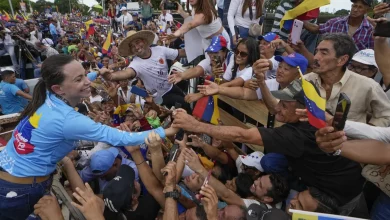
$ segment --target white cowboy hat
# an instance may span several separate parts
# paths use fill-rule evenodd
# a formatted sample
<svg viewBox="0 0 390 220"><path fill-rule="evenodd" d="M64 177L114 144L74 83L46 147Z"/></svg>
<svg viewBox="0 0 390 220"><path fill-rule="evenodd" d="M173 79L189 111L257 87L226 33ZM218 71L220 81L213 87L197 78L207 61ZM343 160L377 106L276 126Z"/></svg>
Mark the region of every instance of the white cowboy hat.
<svg viewBox="0 0 390 220"><path fill-rule="evenodd" d="M139 31L137 32L133 30L127 33L127 37L119 44L118 51L119 55L126 57L127 56L132 56L133 54L130 47L131 42L137 39L141 39L144 40L147 45L148 46L152 45L155 37L155 35L152 31L146 30Z"/></svg>

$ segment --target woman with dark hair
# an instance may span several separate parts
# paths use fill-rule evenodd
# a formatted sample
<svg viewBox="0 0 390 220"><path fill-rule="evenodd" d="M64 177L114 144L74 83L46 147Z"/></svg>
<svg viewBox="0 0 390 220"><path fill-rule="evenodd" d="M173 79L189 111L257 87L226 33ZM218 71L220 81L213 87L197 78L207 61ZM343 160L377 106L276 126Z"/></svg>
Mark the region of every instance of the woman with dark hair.
<svg viewBox="0 0 390 220"><path fill-rule="evenodd" d="M49 191L52 179L52 174L56 168L56 164L76 146L78 140L84 140L105 142L115 146L135 146L143 143L149 132L129 133L97 123L85 116L76 112L74 108L82 98L87 98L91 95L90 82L86 75L82 65L70 56L64 55L54 55L44 61L42 67L42 77L35 87L32 100L21 114L21 120L15 129L10 140L4 150L0 152L0 205L0 219L25 219L34 211L33 207L42 196ZM168 129L158 128L153 130L163 138L174 134L174 129Z"/></svg>
<svg viewBox="0 0 390 220"><path fill-rule="evenodd" d="M234 52L235 56L234 55L235 60L234 65L232 71L226 71L223 77L224 81L229 81L220 86L226 87L243 86L246 80L251 79L252 75L252 65L260 58L260 54L258 44L255 39L250 37L251 38L244 39L239 42Z"/></svg>
<svg viewBox="0 0 390 220"><path fill-rule="evenodd" d="M184 11L182 6L178 2L178 13L185 19L190 16L192 16L192 20L188 23L184 23L181 27L172 34L168 35L167 39L172 39L177 38L182 36L189 31L196 28L202 38L202 46L205 51L210 44L212 37L220 35L224 36L226 40L230 39L229 35L223 27L220 19L217 14L217 12L210 0L187 0L187 11L189 11L189 5L191 5L193 10L191 11L191 15L185 11ZM230 43L228 40L227 44L227 48L230 48Z"/></svg>
<svg viewBox="0 0 390 220"><path fill-rule="evenodd" d="M262 11L264 0L232 0L230 4L227 17L230 31L231 31L233 43L235 46L236 42L236 36L240 35L240 38L247 38L249 35L249 29L252 24L259 24L260 18L262 15ZM237 26L239 33L236 33L235 26Z"/></svg>

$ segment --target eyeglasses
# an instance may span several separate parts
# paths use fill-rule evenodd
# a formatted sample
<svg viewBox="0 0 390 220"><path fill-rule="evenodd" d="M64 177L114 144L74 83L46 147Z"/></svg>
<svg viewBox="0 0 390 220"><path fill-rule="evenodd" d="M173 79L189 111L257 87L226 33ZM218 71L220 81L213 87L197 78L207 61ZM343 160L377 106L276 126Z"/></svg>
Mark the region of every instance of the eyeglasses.
<svg viewBox="0 0 390 220"><path fill-rule="evenodd" d="M352 64L349 64L348 67L348 69L354 72L359 74L365 71L372 70L373 68L374 67L369 67L363 68L359 66L356 66Z"/></svg>
<svg viewBox="0 0 390 220"><path fill-rule="evenodd" d="M248 53L240 51L241 50L236 49L235 51L235 55L238 56L238 55L243 58L247 57L248 55Z"/></svg>

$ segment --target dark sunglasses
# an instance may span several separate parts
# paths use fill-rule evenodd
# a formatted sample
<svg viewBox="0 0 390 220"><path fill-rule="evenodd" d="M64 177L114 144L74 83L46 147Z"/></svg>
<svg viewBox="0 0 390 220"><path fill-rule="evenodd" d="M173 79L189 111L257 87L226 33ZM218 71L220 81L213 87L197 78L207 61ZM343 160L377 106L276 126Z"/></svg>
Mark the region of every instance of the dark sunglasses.
<svg viewBox="0 0 390 220"><path fill-rule="evenodd" d="M248 53L240 51L237 49L235 51L235 55L238 56L238 55L243 58L247 57L248 55Z"/></svg>

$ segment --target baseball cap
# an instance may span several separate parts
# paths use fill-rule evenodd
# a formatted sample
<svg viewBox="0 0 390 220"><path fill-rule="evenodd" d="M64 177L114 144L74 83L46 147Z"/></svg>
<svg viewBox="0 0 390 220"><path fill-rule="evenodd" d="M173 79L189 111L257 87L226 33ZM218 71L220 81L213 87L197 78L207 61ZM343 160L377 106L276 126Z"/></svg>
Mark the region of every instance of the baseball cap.
<svg viewBox="0 0 390 220"><path fill-rule="evenodd" d="M118 149L114 147L98 151L92 155L90 162L90 167L92 171L95 175L101 175L108 171L112 166L113 165L115 160L119 153Z"/></svg>
<svg viewBox="0 0 390 220"><path fill-rule="evenodd" d="M263 168L265 173L284 173L288 171L288 161L286 157L284 155L276 153L268 153L263 156L264 157L260 160L260 164L262 168Z"/></svg>
<svg viewBox="0 0 390 220"><path fill-rule="evenodd" d="M138 13L137 12L133 12L132 15L133 16L138 16Z"/></svg>
<svg viewBox="0 0 390 220"><path fill-rule="evenodd" d="M2 69L1 67L0 72L6 71L10 71L15 72L15 71L13 67L5 67L3 68Z"/></svg>
<svg viewBox="0 0 390 220"><path fill-rule="evenodd" d="M123 6L124 7L121 7L120 11L127 11L127 8Z"/></svg>
<svg viewBox="0 0 390 220"><path fill-rule="evenodd" d="M116 176L110 181L107 184L103 191L103 199L105 206L104 215L105 219L115 219L121 214L121 210L128 209L131 205L132 195L134 190L135 172L130 166L126 165L121 165Z"/></svg>
<svg viewBox="0 0 390 220"><path fill-rule="evenodd" d="M295 67L299 66L303 74L304 73L305 73L307 69L308 65L308 61L304 56L300 54L295 52L286 56L275 56L275 60L280 62L284 61L285 62L289 65Z"/></svg>
<svg viewBox="0 0 390 220"><path fill-rule="evenodd" d="M360 0L361 1L367 5L371 7L372 7L373 1L371 0ZM350 1L354 3L358 1L359 0L352 0Z"/></svg>
<svg viewBox="0 0 390 220"><path fill-rule="evenodd" d="M246 219L249 220L289 220L289 216L283 211L279 209L274 208L268 209L266 205L261 203L259 204L251 204L248 208L246 216Z"/></svg>
<svg viewBox="0 0 390 220"><path fill-rule="evenodd" d="M263 39L268 42L272 42L274 40L279 39L279 37L276 33L270 32L262 36L259 36L258 38L259 40L263 40Z"/></svg>
<svg viewBox="0 0 390 220"><path fill-rule="evenodd" d="M219 52L222 48L226 48L227 46L227 42L225 38L223 36L219 35L220 36L216 36L212 37L211 43L208 48L207 48L205 52Z"/></svg>
<svg viewBox="0 0 390 220"><path fill-rule="evenodd" d="M375 60L374 51L375 50L370 49L366 49L364 50L359 51L353 56L352 60L366 65L370 65L374 66L378 68L378 66Z"/></svg>
<svg viewBox="0 0 390 220"><path fill-rule="evenodd" d="M262 152L256 151L248 155L240 155L242 163L247 166L254 167L258 170L262 172L264 172L264 171L263 167L262 167L260 162L262 159L264 155Z"/></svg>
<svg viewBox="0 0 390 220"><path fill-rule="evenodd" d="M292 81L287 87L281 90L275 91L271 91L271 94L276 98L280 100L289 101L297 101L301 103L301 104L305 104L304 99L304 92L303 92L301 79L297 79L293 81Z"/></svg>

